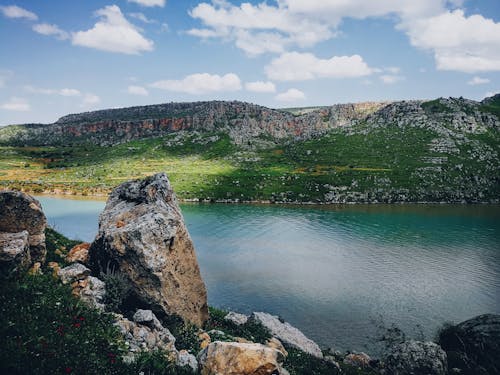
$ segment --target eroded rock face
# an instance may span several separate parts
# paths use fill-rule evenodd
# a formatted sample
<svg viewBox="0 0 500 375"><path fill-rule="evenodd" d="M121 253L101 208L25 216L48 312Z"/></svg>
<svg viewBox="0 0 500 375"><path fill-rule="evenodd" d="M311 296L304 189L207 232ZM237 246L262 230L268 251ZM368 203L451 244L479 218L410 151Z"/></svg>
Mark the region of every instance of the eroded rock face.
<svg viewBox="0 0 500 375"><path fill-rule="evenodd" d="M258 322L268 329L272 335L280 340L284 343L297 348L303 351L319 358L323 357L320 347L313 341L308 338L299 330L288 323L280 321L278 317L262 312L255 312L251 315L250 319Z"/></svg>
<svg viewBox="0 0 500 375"><path fill-rule="evenodd" d="M447 356L443 349L438 345L432 342L423 342L410 340L394 346L385 360L387 374L392 375L411 375L415 374L438 375L445 375L447 372Z"/></svg>
<svg viewBox="0 0 500 375"><path fill-rule="evenodd" d="M455 326L450 327L441 333L439 342L443 349L447 352L449 368L457 368L461 370L466 374L476 374L491 375L500 373L500 315L490 314L484 314L465 321Z"/></svg>
<svg viewBox="0 0 500 375"><path fill-rule="evenodd" d="M248 316L246 315L230 311L224 318L225 320L231 322L236 325L238 326L243 325L248 322Z"/></svg>
<svg viewBox="0 0 500 375"><path fill-rule="evenodd" d="M198 358L202 375L253 375L284 374L281 364L284 358L281 352L276 349L267 347L261 344L251 343L221 342L217 340L200 352Z"/></svg>
<svg viewBox="0 0 500 375"><path fill-rule="evenodd" d="M42 210L41 205L36 199L24 193L15 191L3 190L0 193L0 232L17 233L27 231L29 235L28 239L31 259L34 262L39 262L44 263L46 255L45 236L45 229L47 225L46 218Z"/></svg>
<svg viewBox="0 0 500 375"><path fill-rule="evenodd" d="M98 274L111 267L128 277L133 294L154 310L170 315L175 314L190 322L200 326L208 319L206 289L200 273L192 241L187 230L177 201L166 174L160 173L142 180L129 181L119 186L111 194L99 222L99 232L89 251L91 268Z"/></svg>

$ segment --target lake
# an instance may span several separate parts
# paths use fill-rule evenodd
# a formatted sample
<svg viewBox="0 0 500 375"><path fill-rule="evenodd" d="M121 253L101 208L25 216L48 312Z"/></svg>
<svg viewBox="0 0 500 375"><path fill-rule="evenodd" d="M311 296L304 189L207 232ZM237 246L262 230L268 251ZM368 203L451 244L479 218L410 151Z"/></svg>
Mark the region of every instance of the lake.
<svg viewBox="0 0 500 375"><path fill-rule="evenodd" d="M382 332L378 327L395 325L411 336L432 338L443 322L459 322L482 313L500 313L500 207L489 205L356 205L325 207L260 205L182 204L182 210L196 249L202 275L207 286L210 305L246 313L264 311L281 316L323 346L341 350L362 350L377 354L379 347L374 342ZM50 197L37 197L41 202L50 224L67 236L91 242L97 231L98 215L105 205L103 201L61 199Z"/></svg>

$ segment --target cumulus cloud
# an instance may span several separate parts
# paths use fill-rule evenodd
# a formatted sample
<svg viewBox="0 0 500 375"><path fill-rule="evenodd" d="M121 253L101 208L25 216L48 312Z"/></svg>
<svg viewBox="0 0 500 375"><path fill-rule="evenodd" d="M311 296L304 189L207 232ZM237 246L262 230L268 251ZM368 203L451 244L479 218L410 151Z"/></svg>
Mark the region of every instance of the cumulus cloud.
<svg viewBox="0 0 500 375"><path fill-rule="evenodd" d="M490 80L486 78L478 77L480 76L474 76L472 79L467 82L470 85L480 85L490 83Z"/></svg>
<svg viewBox="0 0 500 375"><path fill-rule="evenodd" d="M277 58L273 59L269 65L264 68L268 78L280 81L294 81L309 80L317 78L352 78L370 75L373 71L364 61L361 56L357 55L347 56L334 56L329 59L321 59L310 53L289 52L283 54Z"/></svg>
<svg viewBox="0 0 500 375"><path fill-rule="evenodd" d="M265 82L261 81L256 81L254 82L247 82L245 85L246 90L249 91L263 93L273 93L276 91L276 87L274 83L269 81Z"/></svg>
<svg viewBox="0 0 500 375"><path fill-rule="evenodd" d="M212 92L229 91L236 91L241 90L242 87L240 78L235 73L229 73L222 76L216 74L212 75L207 73L199 73L186 76L183 80L163 80L157 81L149 85L151 87L170 91L181 92L192 94L203 94Z"/></svg>
<svg viewBox="0 0 500 375"><path fill-rule="evenodd" d="M35 21L38 19L38 16L34 13L23 8L13 5L9 6L0 6L0 10L6 18L23 18L28 20Z"/></svg>
<svg viewBox="0 0 500 375"><path fill-rule="evenodd" d="M159 6L160 7L164 7L166 3L166 0L127 0L130 2L138 4L142 6L149 7Z"/></svg>
<svg viewBox="0 0 500 375"><path fill-rule="evenodd" d="M330 39L337 35L343 19L349 18L362 19L377 17L393 17L397 29L407 34L413 46L433 52L437 69L467 72L494 71L500 70L500 24L477 14L466 16L462 10L463 0L337 0L278 0L274 3L263 2L255 4L244 2L236 6L224 0L213 0L212 3L199 3L189 14L201 23L201 27L188 30L188 34L202 38L220 38L221 40L234 42L236 46L252 56L264 53L282 53L294 47L311 47L322 41Z"/></svg>
<svg viewBox="0 0 500 375"><path fill-rule="evenodd" d="M305 94L301 91L295 88L291 88L285 92L279 94L275 96L275 99L282 102L294 102L298 101L303 100L306 98Z"/></svg>
<svg viewBox="0 0 500 375"><path fill-rule="evenodd" d="M10 79L13 74L13 72L9 70L1 70L0 68L0 88L2 88L6 86L6 82Z"/></svg>
<svg viewBox="0 0 500 375"><path fill-rule="evenodd" d="M279 53L284 51L287 46L296 45L302 47L310 47L317 43L331 38L333 34L328 24L291 12L284 6L272 6L264 2L259 4L253 5L249 3L243 3L239 6L232 5L225 1L215 1L211 4L207 3L199 3L190 13L191 17L199 20L205 27L188 30L188 34L203 38L211 38L218 37L235 42L236 46L252 56L267 52Z"/></svg>
<svg viewBox="0 0 500 375"><path fill-rule="evenodd" d="M127 92L132 95L147 96L149 95L149 93L146 88L145 88L141 86L131 85L127 87Z"/></svg>
<svg viewBox="0 0 500 375"><path fill-rule="evenodd" d="M33 25L32 29L36 32L40 34L50 36L54 36L60 40L64 40L69 38L69 33L61 29L56 25L53 25L45 23L39 23L41 24L37 24Z"/></svg>
<svg viewBox="0 0 500 375"><path fill-rule="evenodd" d="M153 42L147 39L141 34L141 30L129 22L124 16L118 6L112 5L98 10L95 14L101 18L90 30L74 32L71 39L73 44L105 51L128 54L140 54L141 52L153 50Z"/></svg>
<svg viewBox="0 0 500 375"><path fill-rule="evenodd" d="M407 26L407 32L413 45L420 48L430 50L434 53L437 69L460 71L470 73L484 71L500 71L500 23L495 22L480 15L465 16L464 11L459 9L451 12L445 12L434 17L418 19Z"/></svg>
<svg viewBox="0 0 500 375"><path fill-rule="evenodd" d="M30 106L26 99L17 97L11 97L8 101L1 104L0 108L5 110L14 111L26 112L31 110Z"/></svg>

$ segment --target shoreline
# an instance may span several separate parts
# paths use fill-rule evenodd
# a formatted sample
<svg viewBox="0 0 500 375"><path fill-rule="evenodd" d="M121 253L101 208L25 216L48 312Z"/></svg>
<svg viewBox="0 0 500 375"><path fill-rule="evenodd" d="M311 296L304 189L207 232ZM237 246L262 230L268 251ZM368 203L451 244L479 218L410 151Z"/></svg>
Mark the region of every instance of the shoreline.
<svg viewBox="0 0 500 375"><path fill-rule="evenodd" d="M317 206L325 207L344 206L368 206L383 205L388 206L417 205L434 205L438 206L451 205L465 206L500 205L500 200L492 201L465 202L463 201L418 201L414 202L410 201L382 202L378 201L366 202L317 202L307 201L303 202L295 201L288 202L284 201L258 200L222 199L177 198L180 203L199 204L217 204L236 205L240 204L244 205L285 206L302 206L306 207ZM110 193L86 194L82 194L72 191L53 191L33 192L29 190L20 190L26 193L36 196L40 196L69 199L82 200L89 200L106 201Z"/></svg>

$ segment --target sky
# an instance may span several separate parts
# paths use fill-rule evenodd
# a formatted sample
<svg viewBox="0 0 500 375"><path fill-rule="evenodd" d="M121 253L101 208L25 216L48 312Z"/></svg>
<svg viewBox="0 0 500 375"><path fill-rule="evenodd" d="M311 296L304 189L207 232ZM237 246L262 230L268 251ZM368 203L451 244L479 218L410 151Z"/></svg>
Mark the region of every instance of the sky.
<svg viewBox="0 0 500 375"><path fill-rule="evenodd" d="M416 99L429 99L452 96L480 100L500 91L500 0L269 0L265 1L209 0L49 0L0 0L0 125L24 123L50 123L67 114L102 109L182 101L219 100L240 100L275 108L317 106L353 102Z"/></svg>

